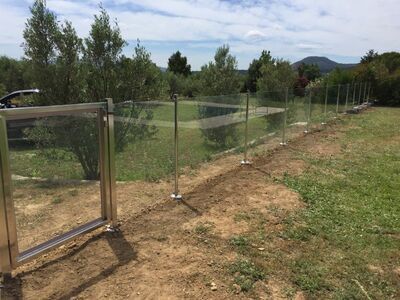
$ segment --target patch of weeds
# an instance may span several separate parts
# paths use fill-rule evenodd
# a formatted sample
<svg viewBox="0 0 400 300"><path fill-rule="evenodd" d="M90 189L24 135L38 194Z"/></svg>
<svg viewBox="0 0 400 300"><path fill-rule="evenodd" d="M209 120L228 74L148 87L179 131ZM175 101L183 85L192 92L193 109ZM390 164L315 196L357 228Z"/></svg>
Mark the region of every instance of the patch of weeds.
<svg viewBox="0 0 400 300"><path fill-rule="evenodd" d="M234 280L235 284L239 285L243 292L247 292L251 290L257 281L265 279L265 274L263 270L250 261L245 259L239 259L231 265L229 269L230 273L234 276Z"/></svg>
<svg viewBox="0 0 400 300"><path fill-rule="evenodd" d="M294 283L299 286L299 288L310 293L314 293L326 289L330 288L324 280L326 273L324 269L317 265L315 261L304 259L300 259L294 262L294 268L295 274Z"/></svg>
<svg viewBox="0 0 400 300"><path fill-rule="evenodd" d="M206 223L198 223L194 229L195 234L204 235L210 232L213 226L212 224Z"/></svg>
<svg viewBox="0 0 400 300"><path fill-rule="evenodd" d="M68 194L73 197L79 196L77 195L79 194L78 190L74 189L70 190L69 189Z"/></svg>
<svg viewBox="0 0 400 300"><path fill-rule="evenodd" d="M235 213L234 220L235 222L239 222L244 221L249 222L251 220L251 216L248 213L244 212L240 212L236 214Z"/></svg>
<svg viewBox="0 0 400 300"><path fill-rule="evenodd" d="M286 287L283 291L285 295L288 299L293 299L295 297L297 290L295 288L291 287Z"/></svg>
<svg viewBox="0 0 400 300"><path fill-rule="evenodd" d="M241 247L245 247L249 245L248 239L246 237L242 236L235 236L230 239L230 244L234 246Z"/></svg>
<svg viewBox="0 0 400 300"><path fill-rule="evenodd" d="M58 196L56 196L52 199L52 203L55 204L59 204L63 201L62 197Z"/></svg>

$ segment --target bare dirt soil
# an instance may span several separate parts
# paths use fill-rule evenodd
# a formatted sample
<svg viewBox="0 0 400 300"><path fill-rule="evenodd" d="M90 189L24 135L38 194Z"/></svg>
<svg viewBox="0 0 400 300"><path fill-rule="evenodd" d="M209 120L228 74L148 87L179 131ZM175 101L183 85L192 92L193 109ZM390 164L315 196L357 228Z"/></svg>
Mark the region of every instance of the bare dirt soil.
<svg viewBox="0 0 400 300"><path fill-rule="evenodd" d="M309 167L303 161L298 159L297 152L316 151L322 155L331 155L336 148L332 147L332 140L325 140L334 133L334 125L325 129L294 140L287 147L277 147L279 139L258 147L251 166L239 166L240 155L229 155L204 165L198 170L186 170L181 178L184 201L178 203L170 200L171 181L122 183L118 183L118 193L120 232L110 233L100 229L84 236L41 257L15 271L12 279L7 279L3 291L3 299L213 299L249 299L249 294L235 290L232 277L227 271L227 266L237 259L237 255L229 244L230 237L247 231L247 224L238 218L241 213L251 211L262 212L269 215L265 230L271 232L281 231L283 215L288 211L300 209L304 204L297 194L275 181L286 173L299 174ZM52 193L42 196L52 208L46 210L35 236L25 233L23 237L25 246L47 238L49 234L42 228L51 227L54 233L66 229L57 227L56 218L51 216L57 211L57 204L66 205L69 215L82 216L82 207L75 205L77 193L85 196L88 206L96 205L98 186L94 184L81 186L78 191L54 188ZM251 297L259 299L283 299L288 284L281 278L270 278L257 282ZM265 245L251 245L263 251L271 251L275 248L290 253L291 241L276 238ZM98 218L98 211L85 210L85 218ZM17 208L22 216L29 215L20 204ZM304 298L300 292L293 296L298 299ZM36 211L33 205L26 210ZM29 186L25 186L25 192L29 192Z"/></svg>

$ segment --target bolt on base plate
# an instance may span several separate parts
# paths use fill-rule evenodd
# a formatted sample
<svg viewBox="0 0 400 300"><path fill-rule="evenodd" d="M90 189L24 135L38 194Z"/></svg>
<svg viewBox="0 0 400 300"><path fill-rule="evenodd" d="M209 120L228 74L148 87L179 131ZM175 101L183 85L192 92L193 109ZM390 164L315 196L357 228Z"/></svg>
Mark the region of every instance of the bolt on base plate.
<svg viewBox="0 0 400 300"><path fill-rule="evenodd" d="M280 145L282 146L286 146L288 144L285 142L281 142Z"/></svg>
<svg viewBox="0 0 400 300"><path fill-rule="evenodd" d="M249 165L252 163L248 160L242 160L241 163L241 165Z"/></svg>
<svg viewBox="0 0 400 300"><path fill-rule="evenodd" d="M177 201L181 201L183 199L182 195L174 193L172 193L171 196L171 198Z"/></svg>

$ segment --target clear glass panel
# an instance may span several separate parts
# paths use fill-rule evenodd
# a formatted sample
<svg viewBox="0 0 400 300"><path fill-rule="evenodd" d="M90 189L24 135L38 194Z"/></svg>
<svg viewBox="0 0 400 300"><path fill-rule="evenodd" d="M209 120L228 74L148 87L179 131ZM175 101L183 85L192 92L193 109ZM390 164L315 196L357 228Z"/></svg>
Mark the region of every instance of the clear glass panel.
<svg viewBox="0 0 400 300"><path fill-rule="evenodd" d="M156 181L172 173L174 169L173 156L174 102L165 100L154 101L130 102L119 103L115 105L115 126L116 148L116 172L117 181Z"/></svg>
<svg viewBox="0 0 400 300"><path fill-rule="evenodd" d="M26 250L94 219L101 217L101 206L99 176L99 143L98 120L96 112L75 114L18 120L7 120L7 126L13 187L13 194L16 216L18 239L20 251Z"/></svg>
<svg viewBox="0 0 400 300"><path fill-rule="evenodd" d="M312 88L308 91L311 92L311 116L310 120L311 124L310 125L312 129L320 128L321 122L322 124L325 120L325 102L326 88L320 87L316 88Z"/></svg>
<svg viewBox="0 0 400 300"><path fill-rule="evenodd" d="M171 99L163 99L148 101L129 101L116 104L114 113L116 145L116 170L118 211L119 217L124 217L125 213L131 214L137 212L161 199L167 199L173 191L173 186L170 180L174 172L174 103Z"/></svg>
<svg viewBox="0 0 400 300"><path fill-rule="evenodd" d="M179 102L179 119L181 120L179 124L179 164L182 174L190 174L200 163L214 159L222 154L229 152L237 153L241 152L244 144L245 118L245 112L246 94L233 94L235 95L213 96L202 96Z"/></svg>
<svg viewBox="0 0 400 300"><path fill-rule="evenodd" d="M297 137L302 134L307 127L307 123L309 111L309 98L306 89L297 88L289 90L288 104L287 119L287 131L286 135L288 140L293 139Z"/></svg>

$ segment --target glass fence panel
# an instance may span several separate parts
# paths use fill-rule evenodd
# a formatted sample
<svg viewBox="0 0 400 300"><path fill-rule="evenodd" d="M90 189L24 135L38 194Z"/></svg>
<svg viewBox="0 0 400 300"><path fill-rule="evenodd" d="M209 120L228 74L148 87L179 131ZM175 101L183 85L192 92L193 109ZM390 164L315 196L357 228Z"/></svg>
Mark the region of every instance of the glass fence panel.
<svg viewBox="0 0 400 300"><path fill-rule="evenodd" d="M302 88L289 89L288 105L287 116L287 131L286 135L288 140L293 139L303 134L303 133L307 128L307 124L309 112L309 98L306 89Z"/></svg>
<svg viewBox="0 0 400 300"><path fill-rule="evenodd" d="M118 214L120 218L142 210L164 199L168 199L173 190L172 178L174 173L174 102L169 99L146 101L128 101L115 104L114 117L115 126L116 154L115 158L117 187Z"/></svg>
<svg viewBox="0 0 400 300"><path fill-rule="evenodd" d="M153 182L172 174L173 170L173 153L174 103L169 100L158 100L160 101L125 102L115 104L115 113L114 111L116 150L116 180L126 182L139 180Z"/></svg>
<svg viewBox="0 0 400 300"><path fill-rule="evenodd" d="M234 95L214 96L203 96L185 100L179 102L179 143L179 165L181 174L187 176L194 175L193 170L203 162L213 160L227 153L238 153L243 150L245 131L245 120L246 94L232 94Z"/></svg>
<svg viewBox="0 0 400 300"><path fill-rule="evenodd" d="M16 216L19 250L23 251L88 222L101 217L101 205L99 175L99 134L97 113L80 113L74 114L16 120L7 120L7 126L13 189L13 196Z"/></svg>
<svg viewBox="0 0 400 300"><path fill-rule="evenodd" d="M311 130L320 128L322 123L325 121L325 104L326 88L322 87L312 87L307 90L308 94L311 99L308 99L311 101L310 110L310 128Z"/></svg>
<svg viewBox="0 0 400 300"><path fill-rule="evenodd" d="M286 90L281 90L276 92L265 92L251 93L249 96L249 109L248 132L248 156L250 159L256 155L258 151L256 147L261 144L264 144L264 149L268 143L275 146L281 142L283 138L283 129L285 117L286 97Z"/></svg>

